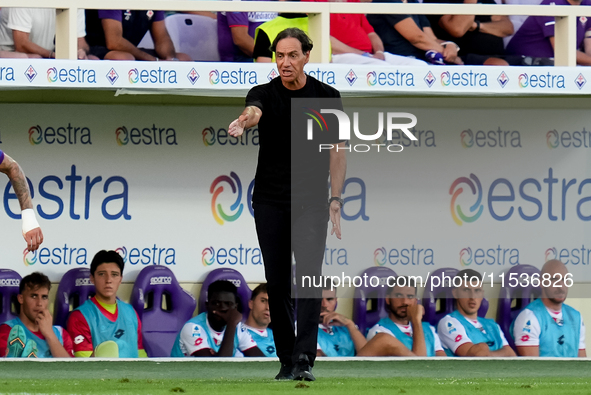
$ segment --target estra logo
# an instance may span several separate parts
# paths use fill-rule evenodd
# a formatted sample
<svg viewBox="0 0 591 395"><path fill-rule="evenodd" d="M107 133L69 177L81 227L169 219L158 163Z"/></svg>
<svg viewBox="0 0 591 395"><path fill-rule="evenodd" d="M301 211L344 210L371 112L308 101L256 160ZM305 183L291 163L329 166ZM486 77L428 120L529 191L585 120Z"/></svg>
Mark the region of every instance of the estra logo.
<svg viewBox="0 0 591 395"><path fill-rule="evenodd" d="M52 67L47 70L47 79L49 83L54 83L58 82L65 83L89 83L96 84L96 74L95 70L91 69L86 69L79 66L76 68L60 68Z"/></svg>
<svg viewBox="0 0 591 395"><path fill-rule="evenodd" d="M87 257L88 259L87 249L83 247L72 247L64 243L63 247L58 246L48 247L42 247L35 251L28 251L26 248L23 252L23 264L26 266L31 266L36 264L47 265L49 264L54 265L88 265Z"/></svg>
<svg viewBox="0 0 591 395"><path fill-rule="evenodd" d="M518 83L521 88L551 88L565 89L565 80L564 75L560 74L553 74L548 71L546 74L538 73L529 73L531 74L524 73L520 74L518 78Z"/></svg>
<svg viewBox="0 0 591 395"><path fill-rule="evenodd" d="M156 243L152 246L132 247L128 249L125 245L114 250L123 258L124 263L129 263L132 265L140 264L145 266L148 265L176 265L176 251L174 248L158 246Z"/></svg>
<svg viewBox="0 0 591 395"><path fill-rule="evenodd" d="M399 265L407 266L405 265L434 265L434 250L431 248L419 248L412 244L411 247L407 246L391 248L380 247L374 250L373 254L374 260L374 264L377 266L384 266L387 264L394 266Z"/></svg>
<svg viewBox="0 0 591 395"><path fill-rule="evenodd" d="M169 146L178 145L177 140L177 134L175 128L165 127L157 127L154 123L151 127L130 127L124 126L118 127L115 131L115 140L119 146L125 146L129 144L134 145L167 145Z"/></svg>
<svg viewBox="0 0 591 395"><path fill-rule="evenodd" d="M460 263L462 267L469 266L472 262L473 258L472 255L472 251L470 247L466 247L468 248L463 248L460 252Z"/></svg>
<svg viewBox="0 0 591 395"><path fill-rule="evenodd" d="M580 221L591 221L591 178L584 179L577 183L577 178L565 179L554 178L553 169L549 168L547 177L540 180L531 177L521 181L513 182L505 178L498 178L493 180L488 188L486 208L493 220L500 221L507 221L514 215L526 221L539 220L545 210L549 221L558 221L559 217L553 213L561 213L560 220L565 221L567 217L575 215ZM469 177L458 177L452 184L449 190L451 197L450 208L452 220L461 227L463 223L473 223L480 218L484 211L485 206L483 202L484 190L479 178L474 174L470 174ZM553 192L555 188L561 191L559 199L553 199ZM574 205L572 197L576 194L583 195ZM570 192L571 199L566 198Z"/></svg>
<svg viewBox="0 0 591 395"><path fill-rule="evenodd" d="M203 129L202 134L202 140L204 145L208 147L216 145L223 146L259 146L259 137L258 128L251 128L244 130L243 134L239 138L229 135L226 128L215 128L211 126Z"/></svg>
<svg viewBox="0 0 591 395"><path fill-rule="evenodd" d="M232 171L229 176L223 175L216 177L213 181L210 187L210 193L212 194L211 207L213 218L220 225L224 225L225 222L232 222L237 220L242 214L244 207L242 200L242 183L238 175ZM224 191L231 192L225 194L234 198L233 202L228 209L224 209L220 196ZM248 188L247 196L248 196L247 202L251 202L252 192L254 185L253 179ZM250 203L248 205L252 216L253 211Z"/></svg>
<svg viewBox="0 0 591 395"><path fill-rule="evenodd" d="M242 70L242 67L237 70L224 70L220 71L216 69L211 70L209 73L209 81L211 85L215 85L219 84L226 85L242 85L246 84L253 85L258 85L257 76L256 71L246 70Z"/></svg>
<svg viewBox="0 0 591 395"><path fill-rule="evenodd" d="M587 131L583 127L582 131L564 131L560 133L556 129L546 132L546 143L549 149L564 148L591 148L591 132Z"/></svg>
<svg viewBox="0 0 591 395"><path fill-rule="evenodd" d="M148 69L135 68L128 70L128 80L130 84L146 84L150 85L161 84L177 84L177 77L176 70L158 67L158 69L146 70Z"/></svg>
<svg viewBox="0 0 591 395"><path fill-rule="evenodd" d="M551 260L558 259L566 265L570 264L571 265L590 265L591 261L591 248L586 248L583 243L579 249L579 247L569 248L560 248L552 247L545 250L545 262Z"/></svg>
<svg viewBox="0 0 591 395"><path fill-rule="evenodd" d="M260 265L263 263L260 248L256 247L246 247L241 243L237 246L214 248L213 246L207 247L202 250L202 264L207 267L213 265L214 263L218 265ZM240 286L240 284L236 284L235 285Z"/></svg>
<svg viewBox="0 0 591 395"><path fill-rule="evenodd" d="M469 266L473 264L480 266L485 264L490 266L493 265L516 265L520 264L519 257L519 250L516 248L504 248L500 244L495 247L483 247L475 246L463 248L461 249L459 254L460 264L463 267Z"/></svg>
<svg viewBox="0 0 591 395"><path fill-rule="evenodd" d="M458 72L453 72L445 71L441 73L440 77L441 85L444 87L452 86L457 87L459 86L464 87L488 87L488 78L486 73L480 73L470 70L467 72L460 73Z"/></svg>
<svg viewBox="0 0 591 395"><path fill-rule="evenodd" d="M470 148L474 147L483 148L506 148L510 147L515 148L522 148L520 131L514 131L502 130L499 126L497 130L490 130L487 132L480 130L474 133L471 129L463 130L460 134L460 141L463 148Z"/></svg>
<svg viewBox="0 0 591 395"><path fill-rule="evenodd" d="M51 126L43 127L39 125L33 126L28 129L28 140L31 145L39 145L42 143L50 145L54 144L61 145L67 144L71 145L80 144L88 145L92 144L91 133L90 129L87 127L81 127L73 126L69 122L67 126Z"/></svg>
<svg viewBox="0 0 591 395"><path fill-rule="evenodd" d="M401 87L414 87L415 83L414 74L409 72L401 72L398 70L390 72L381 72L371 71L367 73L366 77L367 85L371 87L376 86L386 86L390 87L394 86Z"/></svg>

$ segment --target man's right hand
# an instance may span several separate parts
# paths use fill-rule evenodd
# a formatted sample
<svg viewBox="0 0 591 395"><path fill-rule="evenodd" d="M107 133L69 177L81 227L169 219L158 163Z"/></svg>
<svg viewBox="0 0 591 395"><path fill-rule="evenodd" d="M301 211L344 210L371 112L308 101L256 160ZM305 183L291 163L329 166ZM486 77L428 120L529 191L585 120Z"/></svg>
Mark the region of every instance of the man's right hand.
<svg viewBox="0 0 591 395"><path fill-rule="evenodd" d="M40 227L39 227L32 229L25 234L23 236L27 243L27 250L30 251L36 251L42 243L43 241L43 235L42 231Z"/></svg>
<svg viewBox="0 0 591 395"><path fill-rule="evenodd" d="M422 305L417 303L418 304L410 305L407 308L407 316L410 318L411 322L420 323L424 314L424 309Z"/></svg>
<svg viewBox="0 0 591 395"><path fill-rule="evenodd" d="M228 132L231 136L235 137L239 137L242 135L250 116L249 114L242 114L244 115L240 115L238 119L234 120L229 126Z"/></svg>
<svg viewBox="0 0 591 395"><path fill-rule="evenodd" d="M216 311L218 310L213 311L213 314L215 314L220 317L225 321L227 326L234 327L240 323L242 319L242 315L236 308L232 308L225 311Z"/></svg>

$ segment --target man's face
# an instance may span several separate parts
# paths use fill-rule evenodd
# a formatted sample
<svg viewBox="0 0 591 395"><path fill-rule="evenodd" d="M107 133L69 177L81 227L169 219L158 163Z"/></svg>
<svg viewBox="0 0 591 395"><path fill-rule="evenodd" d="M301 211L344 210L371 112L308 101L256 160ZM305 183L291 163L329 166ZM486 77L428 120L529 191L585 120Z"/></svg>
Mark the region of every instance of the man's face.
<svg viewBox="0 0 591 395"><path fill-rule="evenodd" d="M269 309L268 294L260 292L254 300L250 301L250 313L258 326L263 327L268 326L271 321Z"/></svg>
<svg viewBox="0 0 591 395"><path fill-rule="evenodd" d="M321 313L327 313L334 312L336 308L337 302L336 294L336 290L330 291L332 290L323 290L322 292ZM322 322L322 317L321 320Z"/></svg>
<svg viewBox="0 0 591 395"><path fill-rule="evenodd" d="M550 276L550 287L542 287L542 292L543 296L547 298L554 303L559 304L563 303L566 299L568 294L568 287L564 283L564 279L568 271L564 265L560 265L562 266L556 268L551 272L547 272ZM544 283L541 280L540 283ZM545 283L549 283L546 280Z"/></svg>
<svg viewBox="0 0 591 395"><path fill-rule="evenodd" d="M110 299L116 296L119 287L122 281L121 271L118 265L114 262L99 264L94 274L90 278L96 289L96 293L103 299Z"/></svg>
<svg viewBox="0 0 591 395"><path fill-rule="evenodd" d="M300 42L298 39L289 37L281 40L277 43L276 50L276 63L282 82L289 83L294 81L303 75L304 66L309 60L309 51L305 55L302 51L302 47Z"/></svg>
<svg viewBox="0 0 591 395"><path fill-rule="evenodd" d="M392 290L389 296L386 300L388 307L392 314L398 318L403 320L408 319L407 312L407 307L412 305L416 305L417 301L416 296L416 289L413 287L403 287L395 286Z"/></svg>
<svg viewBox="0 0 591 395"><path fill-rule="evenodd" d="M40 287L32 288L25 286L23 293L17 296L22 311L29 321L34 322L40 312L46 310L49 304L49 289L45 287Z"/></svg>
<svg viewBox="0 0 591 395"><path fill-rule="evenodd" d="M230 292L218 292L208 295L207 309L208 311L208 318L212 323L220 325L225 325L226 321L221 317L213 312L225 313L231 309L236 309L237 307L236 300L234 294Z"/></svg>
<svg viewBox="0 0 591 395"><path fill-rule="evenodd" d="M453 289L452 292L456 300L457 306L467 314L470 315L477 313L479 309L483 299L484 295L484 289L480 286L472 286L467 282L460 287Z"/></svg>

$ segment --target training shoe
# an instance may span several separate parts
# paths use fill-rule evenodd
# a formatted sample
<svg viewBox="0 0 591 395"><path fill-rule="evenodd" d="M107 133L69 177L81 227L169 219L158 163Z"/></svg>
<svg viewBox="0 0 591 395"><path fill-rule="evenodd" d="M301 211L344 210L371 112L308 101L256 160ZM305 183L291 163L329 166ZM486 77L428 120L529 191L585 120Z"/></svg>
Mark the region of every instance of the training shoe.
<svg viewBox="0 0 591 395"><path fill-rule="evenodd" d="M27 358L38 358L38 351L36 342L33 340L28 340L22 353L22 357Z"/></svg>
<svg viewBox="0 0 591 395"><path fill-rule="evenodd" d="M9 333L8 342L8 352L6 357L20 357L22 356L26 341L26 335L24 330L21 325L14 325Z"/></svg>
<svg viewBox="0 0 591 395"><path fill-rule="evenodd" d="M293 380L294 378L292 371L293 369L293 365L289 364L290 365L281 363L281 368L279 372L275 377L275 380L281 381L284 380Z"/></svg>
<svg viewBox="0 0 591 395"><path fill-rule="evenodd" d="M298 360L294 366L293 371L293 380L315 381L315 377L312 373L312 367L310 364L308 357L304 354L300 354Z"/></svg>

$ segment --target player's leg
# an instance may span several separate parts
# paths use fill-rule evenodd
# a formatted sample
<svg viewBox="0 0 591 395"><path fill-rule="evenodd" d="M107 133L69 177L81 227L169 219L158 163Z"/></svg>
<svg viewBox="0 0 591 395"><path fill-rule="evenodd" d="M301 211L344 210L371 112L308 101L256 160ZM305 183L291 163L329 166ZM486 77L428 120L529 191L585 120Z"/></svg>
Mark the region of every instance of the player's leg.
<svg viewBox="0 0 591 395"><path fill-rule="evenodd" d="M397 339L389 334L385 333L378 333L360 350L357 356L413 356L412 352Z"/></svg>

